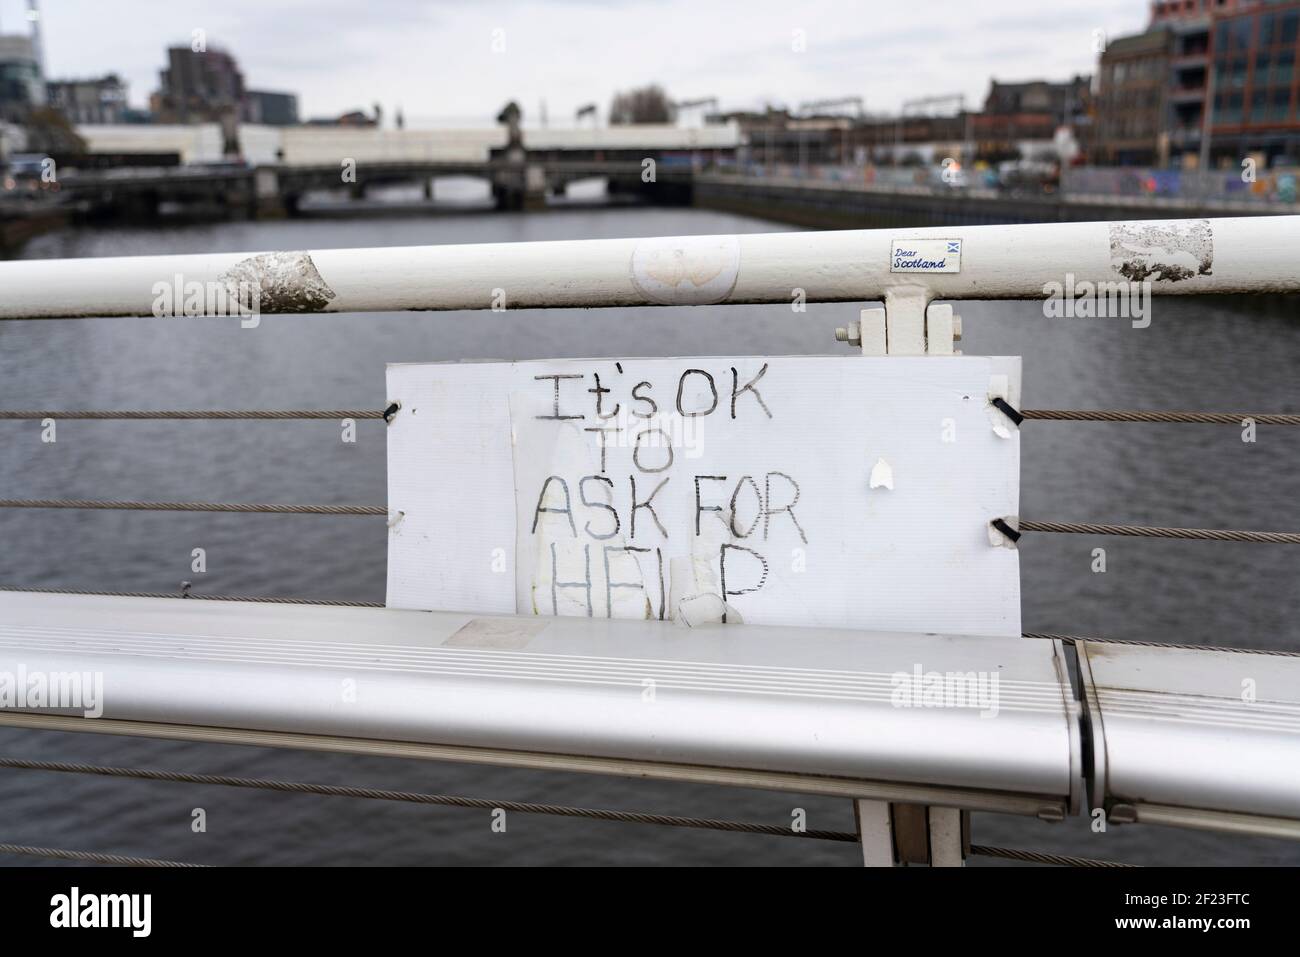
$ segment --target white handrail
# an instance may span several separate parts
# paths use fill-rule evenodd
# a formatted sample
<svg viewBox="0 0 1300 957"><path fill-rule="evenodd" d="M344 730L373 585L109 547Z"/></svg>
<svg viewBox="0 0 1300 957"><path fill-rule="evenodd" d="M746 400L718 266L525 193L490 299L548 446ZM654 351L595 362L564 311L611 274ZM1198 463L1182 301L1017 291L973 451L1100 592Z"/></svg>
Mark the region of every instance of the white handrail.
<svg viewBox="0 0 1300 957"><path fill-rule="evenodd" d="M930 299L1042 299L1049 284L1112 283L1150 279L1152 294L1300 292L1300 215L1217 219L952 227L383 248L0 262L0 319L180 315L191 291L253 283L260 291L260 313L543 308L852 301L881 301L890 290L905 287ZM892 272L893 253L911 239L961 241L959 272Z"/></svg>

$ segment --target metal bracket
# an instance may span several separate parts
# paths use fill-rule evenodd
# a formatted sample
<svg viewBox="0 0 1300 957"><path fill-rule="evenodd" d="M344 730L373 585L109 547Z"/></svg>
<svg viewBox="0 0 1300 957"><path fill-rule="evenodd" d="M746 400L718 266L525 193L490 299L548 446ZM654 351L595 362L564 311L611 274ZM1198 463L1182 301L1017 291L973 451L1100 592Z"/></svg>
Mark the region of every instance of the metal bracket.
<svg viewBox="0 0 1300 957"><path fill-rule="evenodd" d="M862 349L862 354L874 356L895 355L960 355L953 347L954 342L961 339L961 317L954 314L952 305L930 303L930 291L921 286L899 286L886 291L884 308L877 307L862 309L858 322L836 329L836 340Z"/></svg>
<svg viewBox="0 0 1300 957"><path fill-rule="evenodd" d="M855 799L854 807L864 866L890 867L895 866L964 866L970 844L970 813L953 808L943 808L924 805Z"/></svg>

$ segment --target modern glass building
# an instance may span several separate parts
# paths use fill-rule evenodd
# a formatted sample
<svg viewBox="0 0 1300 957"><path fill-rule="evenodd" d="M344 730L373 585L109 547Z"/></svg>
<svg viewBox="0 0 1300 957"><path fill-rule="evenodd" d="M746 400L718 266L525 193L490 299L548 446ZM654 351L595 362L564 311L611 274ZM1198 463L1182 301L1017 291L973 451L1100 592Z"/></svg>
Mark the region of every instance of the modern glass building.
<svg viewBox="0 0 1300 957"><path fill-rule="evenodd" d="M1263 154L1272 166L1285 161L1300 165L1300 125L1296 111L1296 61L1300 36L1300 2L1236 4L1233 10L1215 18L1210 47L1213 69L1210 155L1212 162L1239 162L1243 156Z"/></svg>

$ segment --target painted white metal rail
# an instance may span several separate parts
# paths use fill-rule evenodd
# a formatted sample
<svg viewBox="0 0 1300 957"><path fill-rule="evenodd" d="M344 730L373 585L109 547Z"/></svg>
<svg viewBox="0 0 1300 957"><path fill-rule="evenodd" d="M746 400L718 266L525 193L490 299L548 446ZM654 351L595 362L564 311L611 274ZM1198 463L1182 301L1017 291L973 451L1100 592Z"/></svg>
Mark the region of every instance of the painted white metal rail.
<svg viewBox="0 0 1300 957"><path fill-rule="evenodd" d="M769 303L790 303L797 289L811 302L890 300L900 296L929 300L1044 298L1044 287L1073 275L1075 284L1150 280L1153 295L1300 292L1295 250L1300 248L1300 215L1203 220L957 227L601 240L0 262L0 319L186 314L183 303L192 284L235 291L241 282L257 285L261 314ZM960 272L902 272L893 270L893 244L910 239L960 240Z"/></svg>

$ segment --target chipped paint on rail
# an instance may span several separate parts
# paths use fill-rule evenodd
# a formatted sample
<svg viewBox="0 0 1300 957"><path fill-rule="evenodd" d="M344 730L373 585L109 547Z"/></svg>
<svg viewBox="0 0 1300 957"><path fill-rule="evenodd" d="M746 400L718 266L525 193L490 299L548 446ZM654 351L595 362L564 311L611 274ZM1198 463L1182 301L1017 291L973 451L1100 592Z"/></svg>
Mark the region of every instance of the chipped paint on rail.
<svg viewBox="0 0 1300 957"><path fill-rule="evenodd" d="M1111 264L1118 273L1131 281L1174 282L1211 274L1214 259L1213 230L1208 220L1187 220L1181 221L1123 222L1110 224L1109 233Z"/></svg>
<svg viewBox="0 0 1300 957"><path fill-rule="evenodd" d="M307 252L274 252L260 254L241 260L219 277L232 291L246 283L260 290L258 308L261 313L305 313L322 311L335 297L335 293L325 281Z"/></svg>

